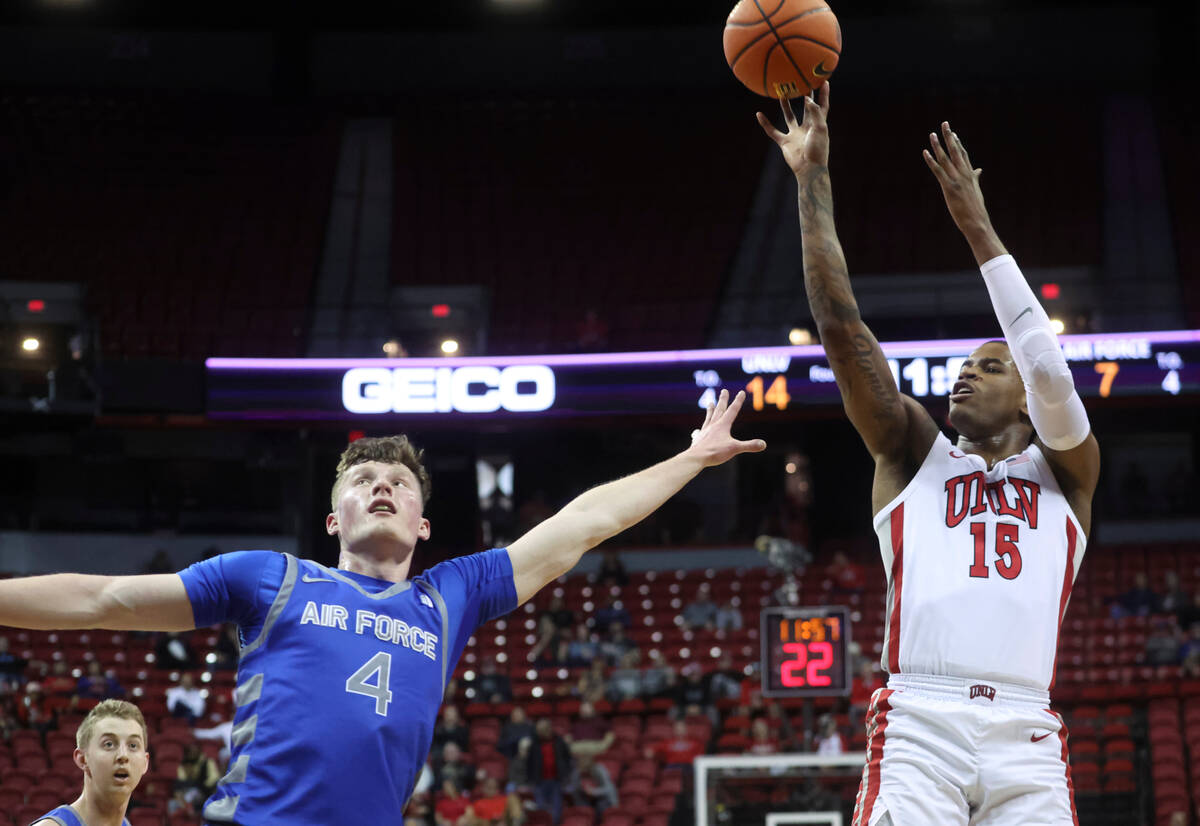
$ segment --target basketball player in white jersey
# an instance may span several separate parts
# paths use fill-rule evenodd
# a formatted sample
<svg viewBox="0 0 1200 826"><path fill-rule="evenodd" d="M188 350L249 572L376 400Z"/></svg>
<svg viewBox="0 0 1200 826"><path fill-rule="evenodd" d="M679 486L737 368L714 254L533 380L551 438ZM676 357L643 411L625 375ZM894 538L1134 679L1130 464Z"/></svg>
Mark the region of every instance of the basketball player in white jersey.
<svg viewBox="0 0 1200 826"><path fill-rule="evenodd" d="M779 131L760 113L760 124L779 146L798 183L805 289L849 418L876 461L871 504L889 586L883 665L889 676L887 687L876 692L867 715L868 751L853 826L1015 826L1076 824L1063 720L1049 710L1058 631L1082 557L1099 470L1099 449L1049 320L990 224L978 179L960 140L945 122L925 155L952 216L976 257L1006 340L985 342L966 359L950 396L950 420L959 437L952 444L918 402L900 394L878 343L859 315L834 225L828 161L828 82L815 100L805 98L802 125L783 101L787 132Z"/></svg>

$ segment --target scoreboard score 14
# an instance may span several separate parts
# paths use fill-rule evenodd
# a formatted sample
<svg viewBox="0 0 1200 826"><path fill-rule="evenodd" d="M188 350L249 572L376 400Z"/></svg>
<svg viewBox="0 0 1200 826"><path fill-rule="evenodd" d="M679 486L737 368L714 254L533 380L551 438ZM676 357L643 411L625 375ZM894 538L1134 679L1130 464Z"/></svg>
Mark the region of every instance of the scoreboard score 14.
<svg viewBox="0 0 1200 826"><path fill-rule="evenodd" d="M762 693L766 697L793 697L844 696L850 693L851 669L849 651L851 636L849 609L845 607L793 607L773 606L762 609L760 623Z"/></svg>

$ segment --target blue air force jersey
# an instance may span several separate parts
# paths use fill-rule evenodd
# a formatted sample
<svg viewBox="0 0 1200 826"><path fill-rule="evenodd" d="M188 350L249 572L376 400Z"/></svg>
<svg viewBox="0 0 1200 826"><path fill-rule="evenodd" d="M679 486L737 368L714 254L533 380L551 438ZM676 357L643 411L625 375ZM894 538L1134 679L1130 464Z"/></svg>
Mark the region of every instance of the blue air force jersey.
<svg viewBox="0 0 1200 826"><path fill-rule="evenodd" d="M86 826L76 813L75 810L68 805L64 805L56 808L31 822L30 826L46 819L52 820L60 826ZM122 826L130 826L128 819L122 819Z"/></svg>
<svg viewBox="0 0 1200 826"><path fill-rule="evenodd" d="M391 583L266 550L229 553L193 565L180 573L199 628L228 620L237 623L242 641L228 771L203 809L206 822L244 826L335 826L366 821L398 823L429 750L446 681L476 627L514 609L517 599L508 550L496 549L442 562L411 581Z"/></svg>

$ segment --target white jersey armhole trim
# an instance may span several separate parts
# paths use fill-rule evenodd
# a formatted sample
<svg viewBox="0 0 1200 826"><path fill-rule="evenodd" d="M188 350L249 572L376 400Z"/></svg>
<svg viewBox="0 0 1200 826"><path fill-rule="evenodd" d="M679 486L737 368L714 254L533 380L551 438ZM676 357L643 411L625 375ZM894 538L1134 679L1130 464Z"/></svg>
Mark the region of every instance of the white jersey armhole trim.
<svg viewBox="0 0 1200 826"><path fill-rule="evenodd" d="M939 428L938 433L913 477L900 493L895 497L877 513L873 517L872 523L876 533L886 521L896 506L906 500L912 490L917 483L933 452L944 444L946 448L953 449L954 445Z"/></svg>
<svg viewBox="0 0 1200 826"><path fill-rule="evenodd" d="M1086 550L1088 538L1082 527L1082 523L1072 509L1070 502L1062 491L1056 476L1040 448L1035 442L1031 442L1027 449L1034 460L1044 471L1047 477L1053 481L1058 493L1062 498L1068 517L1072 522L1079 536L1081 549Z"/></svg>

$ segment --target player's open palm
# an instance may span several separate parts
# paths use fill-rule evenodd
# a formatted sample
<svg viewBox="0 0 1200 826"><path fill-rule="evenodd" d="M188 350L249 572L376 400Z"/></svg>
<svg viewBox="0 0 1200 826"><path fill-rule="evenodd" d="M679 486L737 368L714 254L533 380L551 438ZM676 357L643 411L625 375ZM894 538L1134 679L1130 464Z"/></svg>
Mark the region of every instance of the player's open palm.
<svg viewBox="0 0 1200 826"><path fill-rule="evenodd" d="M940 185L948 209L960 231L966 232L973 227L986 223L988 217L979 180L983 170L973 168L965 147L947 121L941 124L942 139L935 132L929 135L930 149L924 150L923 157Z"/></svg>
<svg viewBox="0 0 1200 826"><path fill-rule="evenodd" d="M803 96L803 119L799 121L794 112L790 100L784 98L780 101L787 131L778 130L764 113L758 112L756 116L765 133L779 146L785 161L794 174L800 175L814 167L824 167L828 165L829 145L827 118L829 108L830 86L827 80L818 90L818 102Z"/></svg>
<svg viewBox="0 0 1200 826"><path fill-rule="evenodd" d="M742 453L763 451L766 447L765 441L760 439L744 440L735 439L731 433L731 428L745 400L745 394L742 390L730 402L728 391L722 390L717 403L707 406L705 420L702 426L692 434L692 444L688 452L699 457L705 466L709 467L721 464Z"/></svg>

